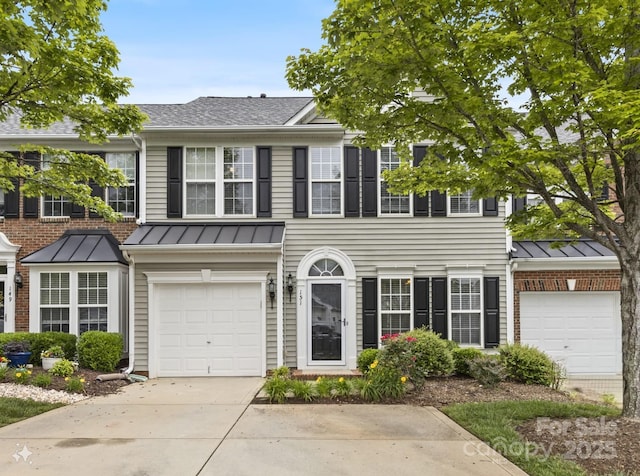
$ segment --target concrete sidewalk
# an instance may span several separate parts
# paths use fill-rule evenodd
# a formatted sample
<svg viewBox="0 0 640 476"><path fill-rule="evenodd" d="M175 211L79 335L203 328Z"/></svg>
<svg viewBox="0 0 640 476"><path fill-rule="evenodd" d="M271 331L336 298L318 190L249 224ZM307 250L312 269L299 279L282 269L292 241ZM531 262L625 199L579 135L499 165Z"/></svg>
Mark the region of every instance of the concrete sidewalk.
<svg viewBox="0 0 640 476"><path fill-rule="evenodd" d="M119 394L94 398L49 412L0 429L0 474L5 475L160 475L359 475L363 474L442 475L525 475L520 470L433 408L398 405L249 405L264 380L256 378L186 378L182 379L156 379L128 386Z"/></svg>

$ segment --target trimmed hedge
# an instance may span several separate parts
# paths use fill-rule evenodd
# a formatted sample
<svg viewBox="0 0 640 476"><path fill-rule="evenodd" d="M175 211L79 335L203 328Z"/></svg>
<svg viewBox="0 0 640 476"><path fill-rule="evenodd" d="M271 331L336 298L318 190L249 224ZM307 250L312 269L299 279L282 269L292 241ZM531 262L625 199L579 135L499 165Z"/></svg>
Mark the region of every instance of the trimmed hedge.
<svg viewBox="0 0 640 476"><path fill-rule="evenodd" d="M549 356L537 348L528 345L514 344L504 346L499 349L500 358L508 373L509 377L521 382L528 384L538 384L550 386L554 383L555 367L553 361Z"/></svg>
<svg viewBox="0 0 640 476"><path fill-rule="evenodd" d="M123 339L121 334L98 331L87 331L79 337L77 345L79 363L81 367L101 371L110 372L114 371L122 357L123 351Z"/></svg>
<svg viewBox="0 0 640 476"><path fill-rule="evenodd" d="M455 371L456 375L467 376L471 376L470 364L473 359L480 357L484 355L482 351L476 348L455 348L452 352L454 361Z"/></svg>
<svg viewBox="0 0 640 476"><path fill-rule="evenodd" d="M32 354L29 362L37 366L41 365L41 352L52 346L57 345L61 346L64 350L65 354L65 358L72 360L75 356L76 350L76 343L77 339L75 335L61 332L50 332L36 333L19 332L15 333L0 333L0 351L5 343L13 341L26 341L30 343L31 350Z"/></svg>

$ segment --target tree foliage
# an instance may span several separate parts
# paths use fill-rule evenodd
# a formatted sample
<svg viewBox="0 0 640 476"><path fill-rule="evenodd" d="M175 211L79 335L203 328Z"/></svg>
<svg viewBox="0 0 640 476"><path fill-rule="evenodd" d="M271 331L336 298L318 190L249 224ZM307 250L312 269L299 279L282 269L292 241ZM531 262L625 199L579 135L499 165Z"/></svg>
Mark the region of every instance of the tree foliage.
<svg viewBox="0 0 640 476"><path fill-rule="evenodd" d="M391 142L408 159L410 143L430 143L427 156L418 167L411 167L409 161L386 177L392 191L473 190L477 197L536 194L544 201L508 218L515 238L590 237L612 250L620 261L624 415L640 418L640 57L640 22L637 2L626 0L542 0L521 2L492 0L337 0L336 10L323 23L324 45L316 53L304 49L299 56L288 58L287 77L292 88L312 90L320 111L360 134L358 143L374 148ZM508 99L520 96L527 98L521 108L514 109Z"/></svg>
<svg viewBox="0 0 640 476"><path fill-rule="evenodd" d="M91 143L103 143L112 135L128 135L140 129L144 116L134 105L118 105L118 99L127 95L132 82L127 78L115 76L119 60L118 48L103 34L100 18L101 13L106 9L106 2L99 0L17 0L0 0L0 121L19 121L24 128L46 129L54 123L70 121L81 140ZM89 178L102 185L118 186L127 183L121 173L110 171L99 157L87 154L76 154L63 150L48 150L51 159L46 170L39 170L10 154L0 153L0 188L11 191L14 187L13 178L23 179L25 196L36 196L45 193L57 196L63 195L76 203L86 206L112 220L118 216L102 201L90 196ZM37 150L22 144L17 144L15 150Z"/></svg>

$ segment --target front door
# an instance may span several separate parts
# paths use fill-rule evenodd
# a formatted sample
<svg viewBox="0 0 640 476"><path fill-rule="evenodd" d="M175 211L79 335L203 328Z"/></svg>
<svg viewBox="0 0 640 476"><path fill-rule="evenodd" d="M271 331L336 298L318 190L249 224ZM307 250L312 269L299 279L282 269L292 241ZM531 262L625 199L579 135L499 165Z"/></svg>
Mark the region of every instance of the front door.
<svg viewBox="0 0 640 476"><path fill-rule="evenodd" d="M311 321L309 327L309 365L344 365L345 329L344 282L340 280L328 280L324 279L320 281L311 281L309 290L310 294L309 304L310 308L308 315Z"/></svg>

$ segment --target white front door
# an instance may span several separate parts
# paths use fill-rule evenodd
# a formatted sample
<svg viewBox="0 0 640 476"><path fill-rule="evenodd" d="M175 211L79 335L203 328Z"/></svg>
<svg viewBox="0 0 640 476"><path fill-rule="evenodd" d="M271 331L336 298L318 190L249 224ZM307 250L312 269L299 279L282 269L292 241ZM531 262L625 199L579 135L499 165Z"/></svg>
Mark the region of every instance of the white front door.
<svg viewBox="0 0 640 476"><path fill-rule="evenodd" d="M346 322L345 309L345 281L331 279L309 280L309 299L307 300L309 307L307 315L310 320L308 324L308 365L345 365L345 326Z"/></svg>

